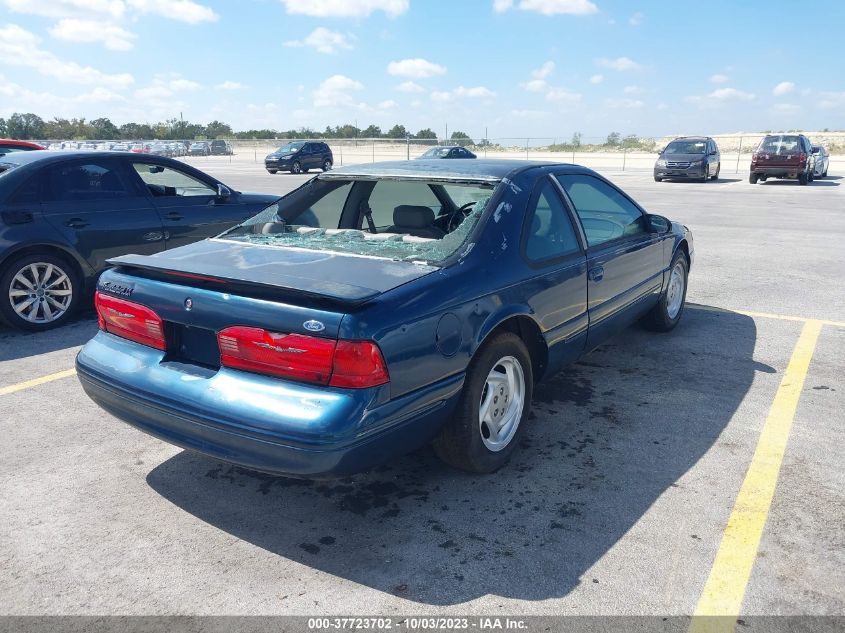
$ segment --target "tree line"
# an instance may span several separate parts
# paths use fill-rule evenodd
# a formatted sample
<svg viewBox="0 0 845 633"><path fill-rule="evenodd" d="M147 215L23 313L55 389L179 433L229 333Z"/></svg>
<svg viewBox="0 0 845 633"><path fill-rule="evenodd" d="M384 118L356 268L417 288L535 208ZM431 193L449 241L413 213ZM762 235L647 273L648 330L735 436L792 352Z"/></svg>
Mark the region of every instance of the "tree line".
<svg viewBox="0 0 845 633"><path fill-rule="evenodd" d="M292 139L343 138L438 139L437 133L427 127L411 134L403 125L395 125L385 132L375 124L362 129L351 124L328 126L321 132L305 127L287 130L257 129L234 131L229 124L216 120L205 125L174 118L154 124L129 122L118 126L106 117L89 120L85 118L55 118L46 121L35 113L14 113L8 119L0 118L0 137L22 140L129 140L240 139ZM468 144L473 140L464 132L454 131L450 138L457 143Z"/></svg>

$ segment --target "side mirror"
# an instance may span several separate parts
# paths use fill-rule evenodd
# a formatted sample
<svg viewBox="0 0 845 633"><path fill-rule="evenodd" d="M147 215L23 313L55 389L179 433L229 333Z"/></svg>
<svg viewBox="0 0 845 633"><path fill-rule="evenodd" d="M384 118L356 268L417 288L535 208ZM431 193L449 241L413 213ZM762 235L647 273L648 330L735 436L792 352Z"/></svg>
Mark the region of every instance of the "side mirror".
<svg viewBox="0 0 845 633"><path fill-rule="evenodd" d="M646 216L646 220L649 231L653 233L664 234L669 232L672 227L671 221L662 216L650 214Z"/></svg>
<svg viewBox="0 0 845 633"><path fill-rule="evenodd" d="M217 198L221 200L227 200L231 195L231 190L227 187L221 183L218 183L217 188Z"/></svg>

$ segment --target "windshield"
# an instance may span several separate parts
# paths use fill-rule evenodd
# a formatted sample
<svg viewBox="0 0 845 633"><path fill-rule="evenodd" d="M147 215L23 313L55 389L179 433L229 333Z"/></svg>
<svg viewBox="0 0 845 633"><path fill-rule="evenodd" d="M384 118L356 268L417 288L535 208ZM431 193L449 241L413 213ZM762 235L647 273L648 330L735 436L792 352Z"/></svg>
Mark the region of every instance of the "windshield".
<svg viewBox="0 0 845 633"><path fill-rule="evenodd" d="M665 154L705 154L706 141L673 141L668 145L664 151Z"/></svg>
<svg viewBox="0 0 845 633"><path fill-rule="evenodd" d="M292 142L280 147L276 152L281 154L285 153L292 153L297 151L303 147L305 143L303 142Z"/></svg>
<svg viewBox="0 0 845 633"><path fill-rule="evenodd" d="M423 154L423 157L441 157L445 156L450 152L451 148L445 147L436 147L430 149Z"/></svg>
<svg viewBox="0 0 845 633"><path fill-rule="evenodd" d="M223 234L221 238L256 244L309 249L387 258L392 260L434 262L442 261L459 250L478 221L494 192L495 185L486 183L444 183L404 180L322 180L318 178L273 204L253 218Z"/></svg>
<svg viewBox="0 0 845 633"><path fill-rule="evenodd" d="M798 136L771 136L763 139L757 151L767 154L781 155L800 152Z"/></svg>

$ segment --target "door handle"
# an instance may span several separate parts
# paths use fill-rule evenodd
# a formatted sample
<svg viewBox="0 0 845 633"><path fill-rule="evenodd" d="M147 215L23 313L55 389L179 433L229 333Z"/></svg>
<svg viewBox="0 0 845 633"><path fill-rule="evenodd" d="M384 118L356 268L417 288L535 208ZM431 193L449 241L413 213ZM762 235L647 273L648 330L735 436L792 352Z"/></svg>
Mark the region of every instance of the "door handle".
<svg viewBox="0 0 845 633"><path fill-rule="evenodd" d="M72 218L66 222L66 226L70 228L76 229L80 229L85 227L89 225L89 223L80 218Z"/></svg>
<svg viewBox="0 0 845 633"><path fill-rule="evenodd" d="M603 278L604 269L600 266L592 268L588 271L588 278L595 282L600 282Z"/></svg>
<svg viewBox="0 0 845 633"><path fill-rule="evenodd" d="M176 212L170 212L167 214L167 218L171 220L176 221L181 220L183 217L180 213Z"/></svg>

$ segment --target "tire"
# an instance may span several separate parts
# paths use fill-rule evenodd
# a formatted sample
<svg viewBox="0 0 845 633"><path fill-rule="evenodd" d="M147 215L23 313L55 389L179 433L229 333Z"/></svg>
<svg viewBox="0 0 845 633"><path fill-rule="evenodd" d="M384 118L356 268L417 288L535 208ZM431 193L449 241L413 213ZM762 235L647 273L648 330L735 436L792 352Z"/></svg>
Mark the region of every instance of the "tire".
<svg viewBox="0 0 845 633"><path fill-rule="evenodd" d="M807 185L809 181L806 173L803 173L799 175L798 179L799 185L803 185L801 186Z"/></svg>
<svg viewBox="0 0 845 633"><path fill-rule="evenodd" d="M758 180L758 175L755 173L751 173L749 177L749 183L752 184L757 184Z"/></svg>
<svg viewBox="0 0 845 633"><path fill-rule="evenodd" d="M663 179L659 177L655 176L654 177L654 181L657 182L662 182Z"/></svg>
<svg viewBox="0 0 845 633"><path fill-rule="evenodd" d="M717 181L719 177L720 171L720 166L721 168L720 162L715 173L711 178L712 180Z"/></svg>
<svg viewBox="0 0 845 633"><path fill-rule="evenodd" d="M826 165L826 167L823 173L822 172L822 177L827 177L828 173L828 168Z"/></svg>
<svg viewBox="0 0 845 633"><path fill-rule="evenodd" d="M504 332L494 336L478 350L469 365L462 392L454 413L433 442L433 448L442 461L457 469L479 474L495 472L506 463L517 446L529 414L533 388L533 376L530 356L524 342L513 333ZM501 437L497 439L490 432L491 418L501 424ZM485 401L488 414L482 419L481 411ZM506 407L498 408L500 398L508 403ZM508 381L514 386L509 394L507 385ZM495 389L505 390L495 394Z"/></svg>
<svg viewBox="0 0 845 633"><path fill-rule="evenodd" d="M276 174L277 172L277 170L275 170L267 169L268 173L272 174Z"/></svg>
<svg viewBox="0 0 845 633"><path fill-rule="evenodd" d="M328 159L325 159L322 166L322 171L325 172L331 170L332 166L332 161Z"/></svg>
<svg viewBox="0 0 845 633"><path fill-rule="evenodd" d="M642 323L648 329L659 332L668 332L675 328L683 315L685 304L689 266L689 262L686 255L682 250L678 250L673 258L669 268L670 278L666 288L662 294L659 301L643 319Z"/></svg>
<svg viewBox="0 0 845 633"><path fill-rule="evenodd" d="M9 325L19 329L31 331L41 331L51 329L65 323L79 304L82 293L82 284L73 266L63 258L47 253L40 254L36 253L18 258L6 264L5 269L0 276L0 314Z"/></svg>
<svg viewBox="0 0 845 633"><path fill-rule="evenodd" d="M707 164L704 168L704 174L700 180L699 182L704 183L706 183L709 179L710 178L709 173L709 167Z"/></svg>
<svg viewBox="0 0 845 633"><path fill-rule="evenodd" d="M813 182L815 179L815 175L814 171L811 171L807 173L808 182Z"/></svg>
<svg viewBox="0 0 845 633"><path fill-rule="evenodd" d="M298 174L302 173L302 169L300 161L296 161L292 164L291 169L291 173L294 174Z"/></svg>

